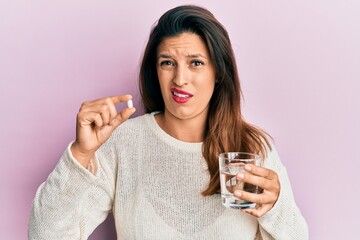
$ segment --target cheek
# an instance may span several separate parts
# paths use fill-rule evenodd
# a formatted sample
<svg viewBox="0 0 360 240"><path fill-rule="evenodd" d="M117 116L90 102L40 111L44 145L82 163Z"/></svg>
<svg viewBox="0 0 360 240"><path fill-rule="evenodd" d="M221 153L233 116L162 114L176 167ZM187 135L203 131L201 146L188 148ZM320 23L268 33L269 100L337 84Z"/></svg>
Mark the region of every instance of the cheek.
<svg viewBox="0 0 360 240"><path fill-rule="evenodd" d="M171 80L171 73L172 75L171 71L166 71L159 69L157 69L157 74L160 84L163 83L165 83L169 81L170 78Z"/></svg>
<svg viewBox="0 0 360 240"><path fill-rule="evenodd" d="M162 71L157 70L157 74L159 83L161 88L162 88L162 87L164 83L164 73L163 75Z"/></svg>
<svg viewBox="0 0 360 240"><path fill-rule="evenodd" d="M205 75L198 87L199 90L203 92L203 94L202 95L207 97L212 96L215 86L215 79L214 75L210 74L206 76Z"/></svg>
<svg viewBox="0 0 360 240"><path fill-rule="evenodd" d="M205 88L204 91L203 98L208 104L212 96L214 91L214 87L213 87L210 85L208 85L205 91Z"/></svg>
<svg viewBox="0 0 360 240"><path fill-rule="evenodd" d="M169 81L167 79L169 78L166 73L165 73L162 71L157 71L158 75L159 85L160 83L160 89L164 99L169 93L170 95L169 91L166 90L169 89Z"/></svg>
<svg viewBox="0 0 360 240"><path fill-rule="evenodd" d="M205 95L206 93L206 97L209 101L212 96L214 91L214 85L208 84L207 89L206 87L206 91Z"/></svg>
<svg viewBox="0 0 360 240"><path fill-rule="evenodd" d="M208 105L213 94L214 88L215 87L212 87L211 83L207 82L208 83L201 86L201 87L197 89L198 103L203 107Z"/></svg>

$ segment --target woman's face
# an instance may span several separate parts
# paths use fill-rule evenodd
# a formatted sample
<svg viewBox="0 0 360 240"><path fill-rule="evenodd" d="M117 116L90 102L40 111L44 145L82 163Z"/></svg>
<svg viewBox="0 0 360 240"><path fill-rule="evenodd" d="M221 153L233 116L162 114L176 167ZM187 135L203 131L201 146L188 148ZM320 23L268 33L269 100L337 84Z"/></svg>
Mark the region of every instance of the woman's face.
<svg viewBox="0 0 360 240"><path fill-rule="evenodd" d="M165 115L169 114L181 120L198 118L202 119L206 119L209 106L209 102L213 93L215 85L215 78L216 72L210 57L207 46L203 40L196 34L187 32L176 36L166 38L162 41L157 50L157 71L163 99L165 104Z"/></svg>

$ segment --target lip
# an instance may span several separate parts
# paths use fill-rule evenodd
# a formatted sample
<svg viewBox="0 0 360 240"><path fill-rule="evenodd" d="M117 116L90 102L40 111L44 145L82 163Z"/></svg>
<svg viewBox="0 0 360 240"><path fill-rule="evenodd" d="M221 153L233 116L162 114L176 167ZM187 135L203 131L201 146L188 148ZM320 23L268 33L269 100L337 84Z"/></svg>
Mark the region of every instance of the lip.
<svg viewBox="0 0 360 240"><path fill-rule="evenodd" d="M189 93L182 90L180 90L176 88L171 88L170 91L172 92L176 92L181 94L188 95L191 97L193 96L193 95Z"/></svg>
<svg viewBox="0 0 360 240"><path fill-rule="evenodd" d="M185 91L177 89L178 88L171 88L170 90L172 93L172 97L174 101L180 104L186 103L186 102L190 100L193 95ZM187 97L182 97L174 95L174 93L185 95L187 95Z"/></svg>

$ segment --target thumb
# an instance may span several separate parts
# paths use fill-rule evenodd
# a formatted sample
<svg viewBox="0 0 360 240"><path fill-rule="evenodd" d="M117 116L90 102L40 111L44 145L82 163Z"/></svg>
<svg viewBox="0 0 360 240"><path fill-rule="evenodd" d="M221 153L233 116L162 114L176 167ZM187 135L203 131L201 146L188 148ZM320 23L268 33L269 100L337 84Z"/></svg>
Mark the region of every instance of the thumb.
<svg viewBox="0 0 360 240"><path fill-rule="evenodd" d="M114 120L112 121L110 125L115 129L121 124L129 118L136 110L134 107L132 108L126 108L120 112L118 114Z"/></svg>

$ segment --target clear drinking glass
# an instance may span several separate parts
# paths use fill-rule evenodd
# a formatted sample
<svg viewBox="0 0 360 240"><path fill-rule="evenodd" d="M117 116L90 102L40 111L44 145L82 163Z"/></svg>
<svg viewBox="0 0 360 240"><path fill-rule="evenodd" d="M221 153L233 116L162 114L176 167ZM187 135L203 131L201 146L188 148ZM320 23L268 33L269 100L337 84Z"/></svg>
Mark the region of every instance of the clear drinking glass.
<svg viewBox="0 0 360 240"><path fill-rule="evenodd" d="M253 193L260 193L261 189L257 186L237 180L236 176L238 172L244 172L244 166L247 164L251 164L259 166L262 166L262 159L259 155L250 153L242 152L226 152L219 155L220 178L222 203L225 207L239 209L254 208L256 204L254 203L239 199L234 196L233 192L237 190L241 190Z"/></svg>

